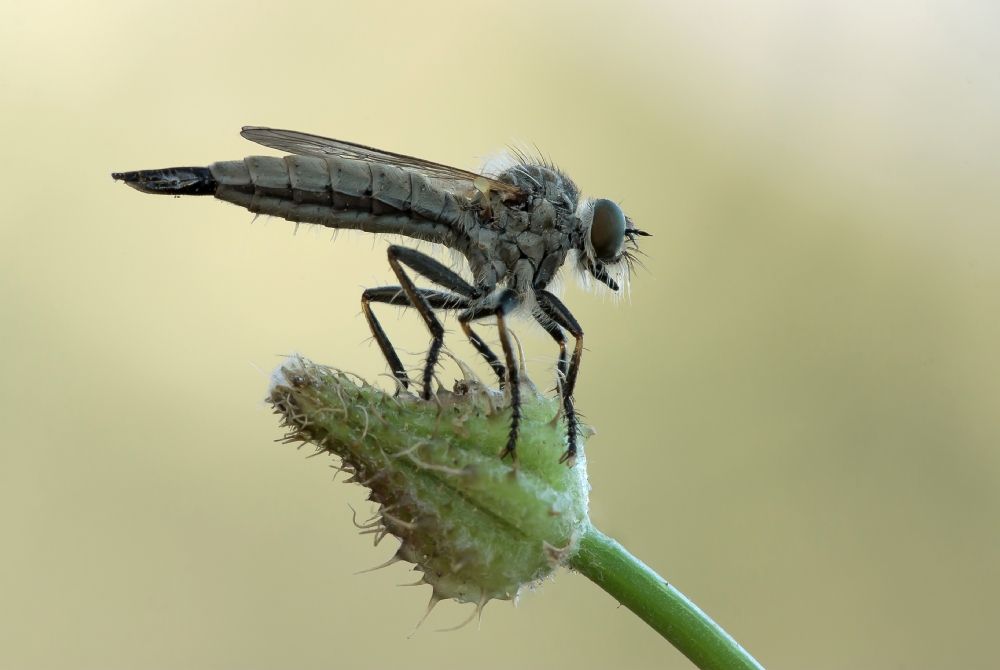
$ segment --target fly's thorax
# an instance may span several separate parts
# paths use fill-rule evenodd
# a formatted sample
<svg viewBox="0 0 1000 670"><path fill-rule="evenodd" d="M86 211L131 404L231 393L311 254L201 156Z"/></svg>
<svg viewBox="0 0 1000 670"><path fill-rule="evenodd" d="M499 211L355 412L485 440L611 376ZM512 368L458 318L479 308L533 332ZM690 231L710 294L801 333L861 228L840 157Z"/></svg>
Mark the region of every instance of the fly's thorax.
<svg viewBox="0 0 1000 670"><path fill-rule="evenodd" d="M504 170L496 177L500 181L517 186L522 192L531 194L549 201L558 207L563 207L571 212L575 210L579 195L578 189L573 181L565 174L550 164L538 163L519 163Z"/></svg>
<svg viewBox="0 0 1000 670"><path fill-rule="evenodd" d="M498 175L498 180L517 186L525 196L512 201L499 193L493 194L488 214L467 231L470 249L465 253L474 275L481 286L491 288L497 285L506 285L526 297L534 288L546 286L564 262L572 246L578 227L574 213L578 196L577 188L569 178L551 166L523 163L508 168Z"/></svg>
<svg viewBox="0 0 1000 670"><path fill-rule="evenodd" d="M557 226L554 220L544 226L535 227L526 212L497 208L495 221L511 224L504 228L489 226L476 226L466 232L467 244L461 251L466 257L478 285L490 289L498 285L503 285L513 288L523 295L535 287L542 288L548 284L565 261L571 248L571 221Z"/></svg>

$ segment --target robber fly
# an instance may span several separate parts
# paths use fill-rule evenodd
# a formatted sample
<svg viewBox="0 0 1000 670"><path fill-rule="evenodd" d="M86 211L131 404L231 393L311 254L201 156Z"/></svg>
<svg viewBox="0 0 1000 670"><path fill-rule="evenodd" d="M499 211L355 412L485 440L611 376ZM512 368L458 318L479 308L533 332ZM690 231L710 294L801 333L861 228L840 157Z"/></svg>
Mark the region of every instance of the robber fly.
<svg viewBox="0 0 1000 670"><path fill-rule="evenodd" d="M578 187L550 162L514 151L481 174L357 144L299 132L251 126L242 128L243 138L293 155L283 157L255 156L203 166L115 173L111 176L144 193L176 195L210 195L257 213L334 228L397 235L449 247L467 260L474 283L470 284L459 273L420 251L397 245L388 246L388 261L400 285L366 289L360 298L365 318L392 372L404 389L413 383L372 309L372 302L416 308L433 337L423 368L420 392L425 401L431 399L433 374L443 346L444 329L436 311L456 311L462 330L511 394L511 415L508 439L502 454L515 460L521 411L519 370L505 321L516 311L530 314L558 344L557 382L567 426L567 447L559 462L574 463L579 427L572 400L583 350L583 329L562 302L546 288L568 259L583 273L619 294L627 289L639 237L649 234L636 228L614 201L580 197ZM469 324L495 316L504 358L503 362ZM445 290L416 287L406 267ZM565 330L576 340L570 354Z"/></svg>

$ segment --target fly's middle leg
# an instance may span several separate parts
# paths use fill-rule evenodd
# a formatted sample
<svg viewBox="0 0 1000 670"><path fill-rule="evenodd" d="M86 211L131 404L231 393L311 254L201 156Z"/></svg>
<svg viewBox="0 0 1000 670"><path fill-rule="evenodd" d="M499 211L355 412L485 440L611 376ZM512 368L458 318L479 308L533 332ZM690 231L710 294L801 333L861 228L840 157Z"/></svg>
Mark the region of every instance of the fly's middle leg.
<svg viewBox="0 0 1000 670"><path fill-rule="evenodd" d="M521 418L520 380L519 375L520 366L515 358L513 347L506 324L506 317L517 305L516 293L508 289L501 297L495 312L501 343L506 359L508 377L507 384L511 397L511 419L507 443L500 455L501 459L509 454L515 463L517 462L516 448L519 432L519 426Z"/></svg>
<svg viewBox="0 0 1000 670"><path fill-rule="evenodd" d="M464 329L478 350L477 339L483 348L479 350L501 378L504 387L509 389L511 400L511 421L506 445L500 455L501 459L509 454L516 464L517 459L516 448L521 420L520 367L517 362L506 324L507 318L520 304L517 293L509 288L489 297L488 301L461 313L458 318ZM506 370L493 353L469 328L469 322L489 316L496 316L501 345L505 356Z"/></svg>
<svg viewBox="0 0 1000 670"><path fill-rule="evenodd" d="M504 365L486 343L482 339L471 327L467 321L459 321L464 332L472 344L491 367L498 378L498 383L501 390L505 389L506 379L506 371Z"/></svg>

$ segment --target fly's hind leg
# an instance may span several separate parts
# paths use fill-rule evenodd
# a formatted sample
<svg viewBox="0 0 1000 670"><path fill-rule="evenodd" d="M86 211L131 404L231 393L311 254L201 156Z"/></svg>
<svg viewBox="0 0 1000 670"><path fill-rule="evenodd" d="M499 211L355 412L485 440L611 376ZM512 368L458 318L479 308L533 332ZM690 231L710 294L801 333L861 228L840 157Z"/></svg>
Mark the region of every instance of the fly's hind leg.
<svg viewBox="0 0 1000 670"><path fill-rule="evenodd" d="M457 309L468 308L470 304L482 297L484 291L471 285L455 272L429 256L418 251L393 244L388 250L389 262L412 306L419 311L430 331L433 338L424 371L424 398L429 399L430 380L439 356L443 340L443 327L432 311L435 306L423 299L401 266L405 265L429 280L468 300L469 304L461 305L451 303L443 309ZM461 326L473 345L497 375L502 386L506 377L503 365L478 334L473 331L465 321Z"/></svg>
<svg viewBox="0 0 1000 670"><path fill-rule="evenodd" d="M394 376L405 388L409 388L410 380L395 350L373 312L371 306L371 302L407 307L414 307L402 286L390 286L367 289L362 293L362 307L373 336L391 369ZM426 289L414 289L430 309L465 309L469 307L470 301L462 296Z"/></svg>
<svg viewBox="0 0 1000 670"><path fill-rule="evenodd" d="M400 283L400 287L387 287L365 290L362 299L362 305L373 334L395 375L405 385L409 382L399 358L370 308L370 301L414 307L420 314L433 337L423 372L423 386L421 396L426 400L431 399L431 380L443 345L444 327L434 313L434 309L465 309L459 316L463 329L472 343L510 390L512 415L507 444L501 454L501 458L509 454L516 463L516 447L521 417L521 406L519 369L506 327L506 318L520 303L515 291L507 289L495 294L483 303L483 291L469 284L456 273L427 255L405 247L393 245L388 248L388 260ZM468 322L489 315L496 316L506 363L506 369L480 337L469 327ZM450 294L416 287L404 269L403 264L431 281L454 292Z"/></svg>
<svg viewBox="0 0 1000 670"><path fill-rule="evenodd" d="M433 308L402 267L404 264L434 282L444 284L438 280L439 276L446 279L455 279L471 291L476 289L465 282L455 273L425 254L402 246L392 245L387 249L388 261L412 307L416 309L423 319L431 335L432 340L426 359L422 377L421 397L425 400L430 400L432 393L432 383L434 370L437 364L443 344L444 328L441 322L434 313ZM395 363L387 355L391 368Z"/></svg>
<svg viewBox="0 0 1000 670"><path fill-rule="evenodd" d="M573 403L573 396L583 350L583 329L562 302L552 294L544 290L536 290L535 294L537 305L545 319L538 318L538 321L560 346L560 355L557 370L564 411L567 423L567 449L559 461L565 462L571 467L574 463L577 450L579 426ZM576 341L572 356L567 362L566 339L562 329L567 329Z"/></svg>

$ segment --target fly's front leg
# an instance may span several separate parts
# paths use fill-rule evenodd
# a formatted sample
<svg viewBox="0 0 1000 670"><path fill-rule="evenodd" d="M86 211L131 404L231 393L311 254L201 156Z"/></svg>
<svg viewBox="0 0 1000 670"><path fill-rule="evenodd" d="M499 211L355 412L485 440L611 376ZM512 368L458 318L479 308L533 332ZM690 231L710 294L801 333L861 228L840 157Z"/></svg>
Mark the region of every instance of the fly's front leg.
<svg viewBox="0 0 1000 670"><path fill-rule="evenodd" d="M519 367L509 335L506 323L507 316L515 310L520 303L515 291L506 288L486 303L460 313L458 318L465 331L469 334L468 322L492 315L496 317L501 344L505 357L506 369L497 361L494 369L500 376L506 371L505 380L502 375L501 380L506 382L506 388L510 389L511 401L511 421L506 446L500 454L501 459L510 454L515 464L517 460L516 448L521 420L521 404ZM492 355L484 342L483 347Z"/></svg>
<svg viewBox="0 0 1000 670"><path fill-rule="evenodd" d="M542 326L559 345L560 351L557 367L557 383L562 405L563 415L566 419L567 425L567 450L561 458L559 462L568 462L571 468L574 463L576 442L575 437L578 433L578 422L572 396L566 393L568 368L567 341L562 328L550 319L542 315L536 315L536 319Z"/></svg>
<svg viewBox="0 0 1000 670"><path fill-rule="evenodd" d="M541 321L543 326L560 346L560 357L557 370L560 382L564 413L566 414L568 443L566 452L560 457L560 462L566 462L571 467L574 463L577 450L578 423L573 403L573 395L581 361L583 348L583 329L562 302L552 294L544 290L536 290L535 295L538 306L543 315L550 321L548 324ZM566 358L566 344L565 335L561 332L564 327L576 340L573 353L567 365Z"/></svg>
<svg viewBox="0 0 1000 670"><path fill-rule="evenodd" d="M536 315L536 319L542 326L559 345L560 351L557 367L557 379L558 389L562 403L563 415L566 419L567 425L567 450L561 458L559 462L567 462L572 468L576 452L576 437L578 433L578 422L572 396L566 392L567 386L568 364L566 338L562 328L549 318L542 315Z"/></svg>
<svg viewBox="0 0 1000 670"><path fill-rule="evenodd" d="M568 370L567 341L562 329L550 319L541 315L536 315L536 320L549 335L555 340L559 347L560 351L557 363L557 381L561 395L566 382L566 378Z"/></svg>

